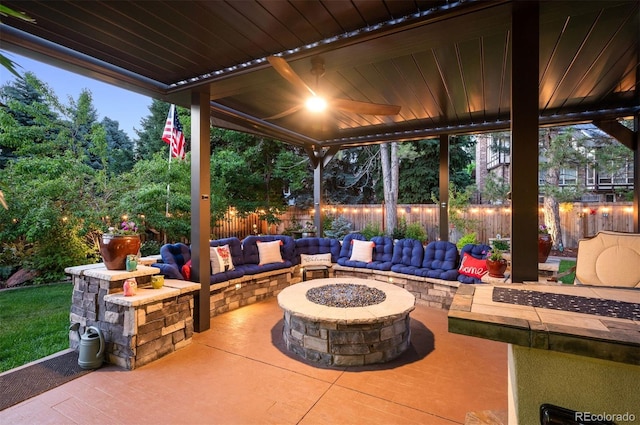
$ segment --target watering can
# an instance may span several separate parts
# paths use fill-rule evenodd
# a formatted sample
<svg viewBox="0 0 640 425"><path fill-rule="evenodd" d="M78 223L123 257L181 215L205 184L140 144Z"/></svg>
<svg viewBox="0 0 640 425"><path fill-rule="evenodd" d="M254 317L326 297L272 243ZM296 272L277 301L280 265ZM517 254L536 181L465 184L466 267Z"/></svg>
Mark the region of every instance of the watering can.
<svg viewBox="0 0 640 425"><path fill-rule="evenodd" d="M101 366L103 362L103 358L105 343L102 332L97 327L91 326L86 329L84 334L80 336L78 364L82 369L95 369ZM78 330L77 327L72 326L72 330Z"/></svg>

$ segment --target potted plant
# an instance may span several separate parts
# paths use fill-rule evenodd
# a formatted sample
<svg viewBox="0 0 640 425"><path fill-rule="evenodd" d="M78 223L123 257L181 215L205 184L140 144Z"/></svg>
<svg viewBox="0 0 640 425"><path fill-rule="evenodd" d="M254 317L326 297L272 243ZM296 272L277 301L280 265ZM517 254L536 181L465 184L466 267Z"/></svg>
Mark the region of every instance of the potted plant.
<svg viewBox="0 0 640 425"><path fill-rule="evenodd" d="M316 233L316 228L313 223L314 222L306 221L305 226L302 230L302 236L303 238L310 237L315 237Z"/></svg>
<svg viewBox="0 0 640 425"><path fill-rule="evenodd" d="M506 269L508 264L507 260L503 256L503 251L499 249L493 249L490 253L486 260L487 269L490 277L504 278L504 273Z"/></svg>
<svg viewBox="0 0 640 425"><path fill-rule="evenodd" d="M552 246L552 240L547 228L545 224L541 224L538 228L538 263L545 263L550 253Z"/></svg>
<svg viewBox="0 0 640 425"><path fill-rule="evenodd" d="M100 253L106 268L110 270L126 270L126 260L128 255L137 255L140 249L141 243L136 223L125 219L121 223L119 228L109 227L106 233L103 233L99 239Z"/></svg>

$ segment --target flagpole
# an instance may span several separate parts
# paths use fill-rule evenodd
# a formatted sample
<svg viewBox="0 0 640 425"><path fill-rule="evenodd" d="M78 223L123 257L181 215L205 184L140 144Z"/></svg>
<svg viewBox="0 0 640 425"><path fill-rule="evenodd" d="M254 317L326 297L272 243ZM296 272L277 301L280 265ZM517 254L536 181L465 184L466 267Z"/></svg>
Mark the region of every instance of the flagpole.
<svg viewBox="0 0 640 425"><path fill-rule="evenodd" d="M169 148L168 171L169 177L167 185L166 205L165 208L165 217L168 218L169 216L169 208L170 186L170 171L171 165L172 151L171 153L172 148L171 144L169 144ZM165 230L163 241L164 239L164 244L167 244L167 233ZM172 104L170 108L173 109L174 105ZM170 116L171 114L171 109L170 111Z"/></svg>
<svg viewBox="0 0 640 425"><path fill-rule="evenodd" d="M169 159L168 170L170 175L170 170L172 158L174 156L184 159L184 137L177 113L177 108L175 104L172 104L169 111L162 136L162 140L169 144ZM167 195L165 211L165 215L168 220L169 214L170 182L170 177L167 186ZM167 236L165 231L164 242L167 243Z"/></svg>

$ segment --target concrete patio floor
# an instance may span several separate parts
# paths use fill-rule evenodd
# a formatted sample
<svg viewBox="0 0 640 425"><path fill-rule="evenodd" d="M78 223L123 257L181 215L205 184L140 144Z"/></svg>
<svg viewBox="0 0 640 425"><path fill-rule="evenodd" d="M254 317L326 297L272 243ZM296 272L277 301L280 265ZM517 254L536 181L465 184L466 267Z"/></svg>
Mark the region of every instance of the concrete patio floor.
<svg viewBox="0 0 640 425"><path fill-rule="evenodd" d="M221 315L211 319L211 329L195 336L190 346L134 371L128 371L109 365L26 401L0 412L0 423L7 424L321 424L464 424L468 412L494 411L507 416L507 344L449 333L447 329L447 312L419 305L411 314L411 348L399 358L389 363L363 367L321 368L302 361L286 352L281 334L283 314L275 298Z"/></svg>

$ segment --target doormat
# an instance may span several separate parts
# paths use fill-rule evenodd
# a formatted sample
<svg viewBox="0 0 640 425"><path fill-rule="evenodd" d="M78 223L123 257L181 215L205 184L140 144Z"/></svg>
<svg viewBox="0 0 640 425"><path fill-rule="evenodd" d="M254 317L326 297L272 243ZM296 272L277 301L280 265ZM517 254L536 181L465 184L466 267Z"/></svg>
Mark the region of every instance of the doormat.
<svg viewBox="0 0 640 425"><path fill-rule="evenodd" d="M636 321L640 320L640 304L635 303L578 296L543 292L527 290L521 290L499 287L493 289L492 301L550 309L615 318L627 319Z"/></svg>
<svg viewBox="0 0 640 425"><path fill-rule="evenodd" d="M91 372L91 370L82 369L78 364L78 352L71 351L18 370L0 376L0 411L40 394L65 383Z"/></svg>

